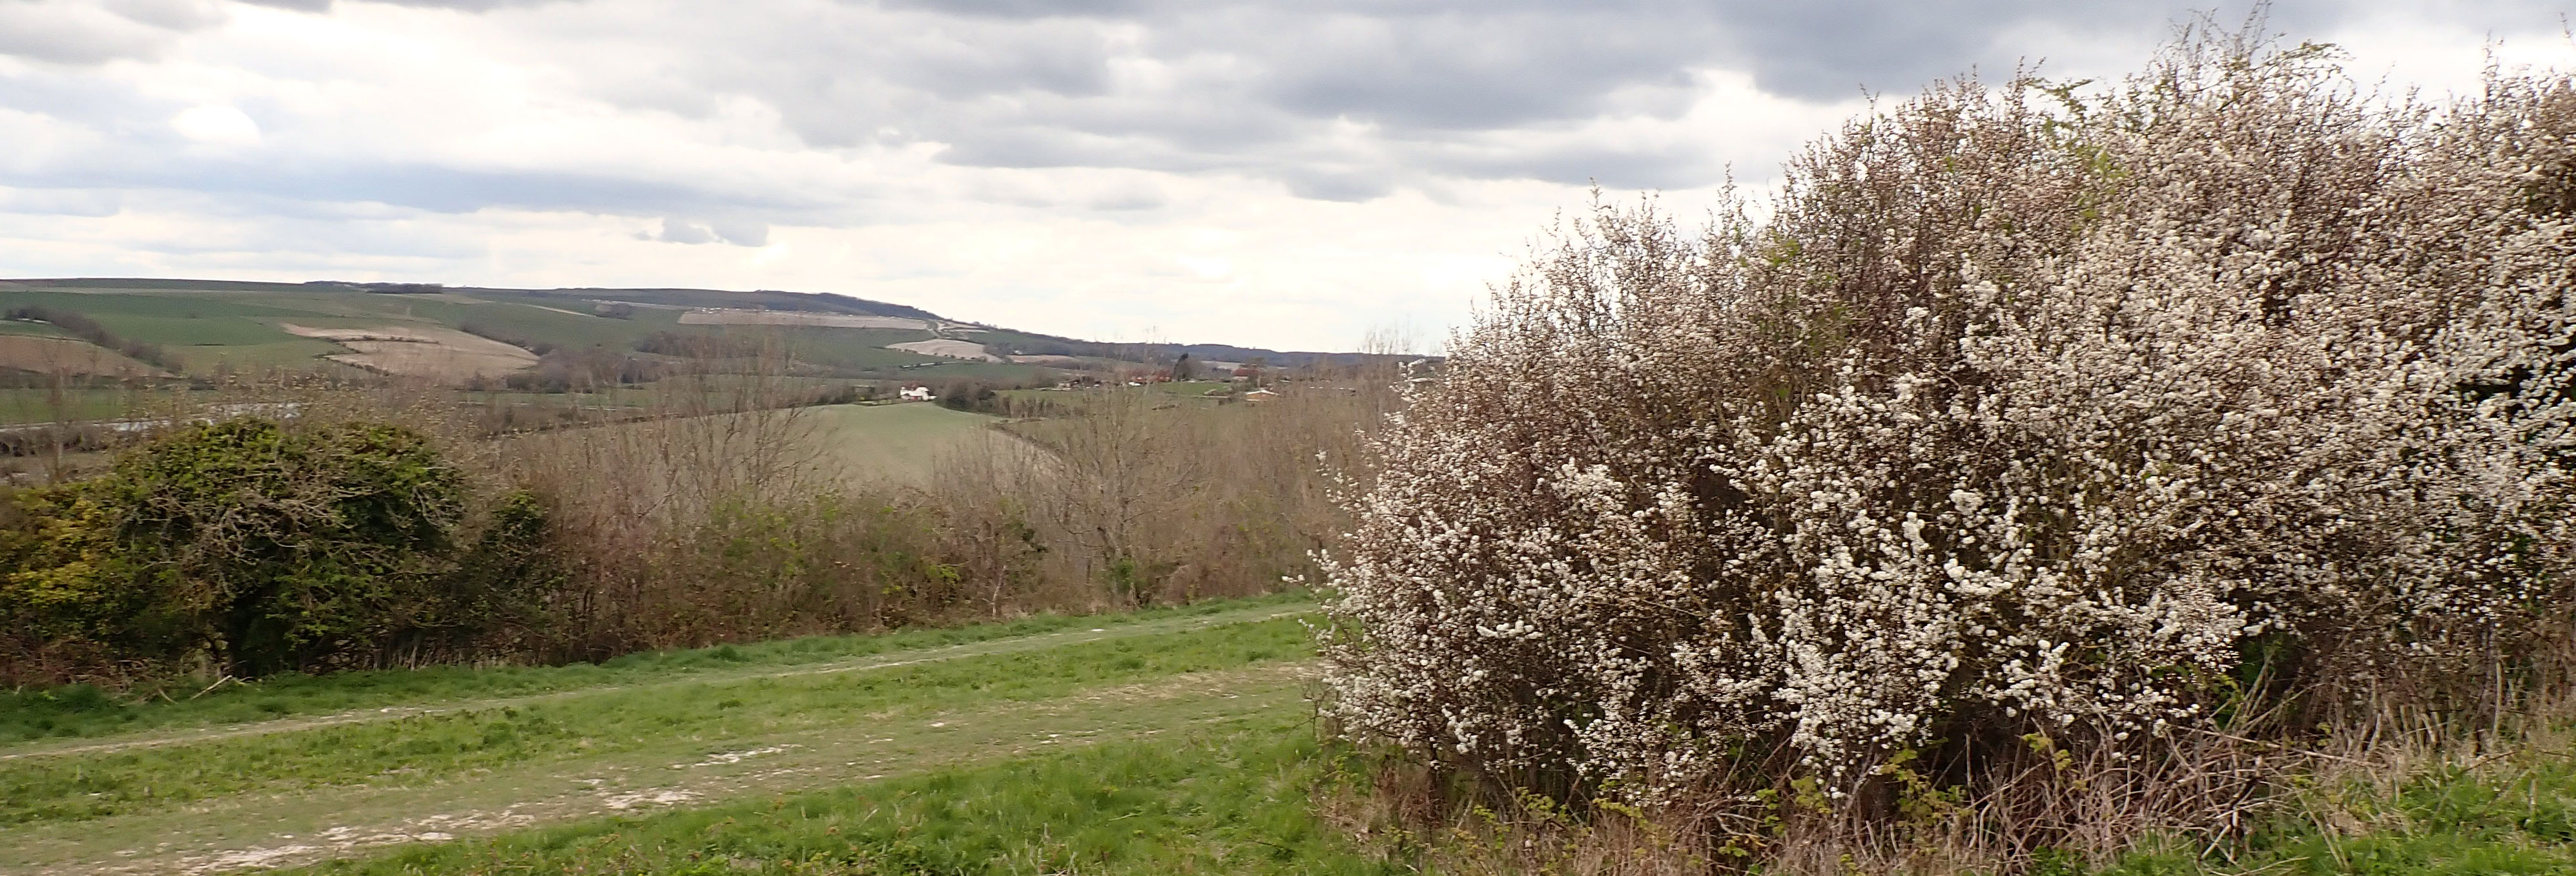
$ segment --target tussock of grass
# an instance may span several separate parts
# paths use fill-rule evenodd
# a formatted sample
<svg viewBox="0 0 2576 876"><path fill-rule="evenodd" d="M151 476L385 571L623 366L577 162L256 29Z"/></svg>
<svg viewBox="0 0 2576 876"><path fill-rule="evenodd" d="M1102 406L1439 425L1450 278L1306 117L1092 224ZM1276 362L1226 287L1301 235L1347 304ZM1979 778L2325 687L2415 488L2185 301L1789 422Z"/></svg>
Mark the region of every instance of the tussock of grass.
<svg viewBox="0 0 2576 876"><path fill-rule="evenodd" d="M2135 853L2100 876L2214 876L2218 874L2409 876L2576 873L2576 760L2562 747L2539 743L2483 761L2444 764L2382 786L2364 775L2333 781L2305 791L2289 813L2246 837L2244 841L2203 856L2194 850Z"/></svg>
<svg viewBox="0 0 2576 876"><path fill-rule="evenodd" d="M761 677L608 690L495 708L345 724L175 745L41 756L0 762L0 825L89 819L165 809L198 800L243 793L291 793L300 788L354 784L422 785L470 773L553 759L583 758L669 747L674 739L726 740L912 716L985 704L1057 698L1094 688L1309 655L1306 629L1294 618L1213 628L1062 645L1042 651L989 654L873 671Z"/></svg>
<svg viewBox="0 0 2576 876"><path fill-rule="evenodd" d="M0 692L0 745L47 739L87 738L156 729L216 726L399 706L433 706L447 702L546 693L683 678L693 673L801 665L1095 627L1103 628L1302 602L1302 593L1248 599L1207 601L1189 606L1100 615L1039 615L1014 621L858 635L820 636L693 649L630 654L602 662L552 666L436 667L412 670L357 671L322 676L282 675L247 683L226 682L208 690L164 689L137 697L121 697L87 685Z"/></svg>
<svg viewBox="0 0 2576 876"><path fill-rule="evenodd" d="M1172 738L1108 744L1046 757L934 773L850 788L643 817L608 819L484 840L415 848L375 860L326 864L295 873L368 875L512 873L677 874L1392 874L1408 870L1368 854L1311 814L1310 795L1332 763L1305 723L1256 718Z"/></svg>

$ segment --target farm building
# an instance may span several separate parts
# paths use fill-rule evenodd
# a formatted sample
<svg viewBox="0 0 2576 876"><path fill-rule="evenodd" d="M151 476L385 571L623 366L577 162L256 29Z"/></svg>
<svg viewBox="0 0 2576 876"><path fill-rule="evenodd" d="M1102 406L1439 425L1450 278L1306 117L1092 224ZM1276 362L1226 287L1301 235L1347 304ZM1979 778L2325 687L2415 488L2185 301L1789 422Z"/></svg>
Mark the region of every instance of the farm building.
<svg viewBox="0 0 2576 876"><path fill-rule="evenodd" d="M901 389L898 394L900 400L907 401L932 401L936 398L931 389L925 386L912 386Z"/></svg>

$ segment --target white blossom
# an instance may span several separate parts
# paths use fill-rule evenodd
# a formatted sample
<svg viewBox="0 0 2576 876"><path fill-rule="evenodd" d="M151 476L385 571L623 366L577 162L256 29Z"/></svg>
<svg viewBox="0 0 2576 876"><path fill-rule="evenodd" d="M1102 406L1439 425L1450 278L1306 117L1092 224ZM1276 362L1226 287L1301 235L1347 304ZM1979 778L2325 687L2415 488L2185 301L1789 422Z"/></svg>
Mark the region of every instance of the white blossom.
<svg viewBox="0 0 2576 876"><path fill-rule="evenodd" d="M2081 109L2062 109L2030 87L1948 87L1853 124L1795 160L1785 192L1761 222L1739 208L1694 235L1644 209L1599 208L1507 286L1453 348L1446 373L1375 439L1376 469L1345 497L1358 525L1327 566L1335 635L1326 643L1333 707L1346 726L1448 763L1506 776L1565 772L1642 798L1715 781L1738 743L1785 746L1840 795L1893 753L1979 730L2047 731L2067 746L2115 746L2214 723L2248 648L2262 641L2299 651L2290 681L2329 703L2405 689L2429 697L2511 655L2532 622L2567 607L2569 473L2576 432L2576 92L2565 77L2495 78L2482 97L2438 110L2359 99L2308 54L2232 55L2188 47Z"/></svg>

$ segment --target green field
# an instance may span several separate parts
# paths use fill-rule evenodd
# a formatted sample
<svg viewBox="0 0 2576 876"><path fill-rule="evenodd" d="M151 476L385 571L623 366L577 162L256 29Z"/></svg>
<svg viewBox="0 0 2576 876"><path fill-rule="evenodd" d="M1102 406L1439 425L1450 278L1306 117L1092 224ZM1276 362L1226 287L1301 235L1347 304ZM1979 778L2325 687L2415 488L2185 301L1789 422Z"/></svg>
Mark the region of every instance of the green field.
<svg viewBox="0 0 2576 876"><path fill-rule="evenodd" d="M194 403L199 395L184 390L93 386L88 388L74 387L58 391L44 388L0 388L0 426L64 421L113 420L155 410L172 410Z"/></svg>
<svg viewBox="0 0 2576 876"><path fill-rule="evenodd" d="M1001 434L988 428L997 419L984 415L957 411L924 402L880 405L841 405L809 409L814 419L815 439L828 458L857 476L869 479L892 479L914 484L926 484L945 455L968 449L977 438Z"/></svg>
<svg viewBox="0 0 2576 876"><path fill-rule="evenodd" d="M35 306L83 313L122 339L164 346L193 374L204 375L222 368L307 370L339 374L355 373L318 357L349 351L328 341L299 337L280 328L285 325L330 328L403 327L478 328L523 344L629 353L645 338L660 331L712 337L767 338L806 369L846 378L937 381L965 377L1012 381L1043 380L1046 370L1030 366L945 359L885 348L889 344L941 337L935 330L802 327L782 330L739 326L681 324L678 319L690 307L763 308L867 314L908 309L843 298L697 290L530 290L460 289L438 294L382 294L322 285L170 280L94 280L0 282L0 309ZM628 308L619 319L597 314L605 301L660 300L670 306ZM0 332L51 333L41 324L7 323Z"/></svg>

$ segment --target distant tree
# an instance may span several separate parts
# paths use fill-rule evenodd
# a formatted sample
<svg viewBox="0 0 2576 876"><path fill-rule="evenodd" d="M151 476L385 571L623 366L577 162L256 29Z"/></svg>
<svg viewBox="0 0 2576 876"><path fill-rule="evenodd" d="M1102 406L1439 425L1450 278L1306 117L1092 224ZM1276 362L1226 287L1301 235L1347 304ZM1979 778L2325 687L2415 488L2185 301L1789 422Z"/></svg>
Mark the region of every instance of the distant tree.
<svg viewBox="0 0 2576 876"><path fill-rule="evenodd" d="M640 352L701 359L746 358L758 356L762 351L762 344L755 339L703 333L662 331L653 333L636 341L633 346Z"/></svg>
<svg viewBox="0 0 2576 876"><path fill-rule="evenodd" d="M458 325L459 330L481 337L524 349L541 357L556 351L556 344L529 338L513 330L475 320L465 320Z"/></svg>
<svg viewBox="0 0 2576 876"><path fill-rule="evenodd" d="M1175 381L1187 381L1192 379L1196 364L1189 353L1184 352L1176 360L1171 371L1171 379Z"/></svg>
<svg viewBox="0 0 2576 876"><path fill-rule="evenodd" d="M992 385L983 381L970 379L959 379L949 383L937 396L937 404L959 411L986 411L993 407L998 397L998 392Z"/></svg>

